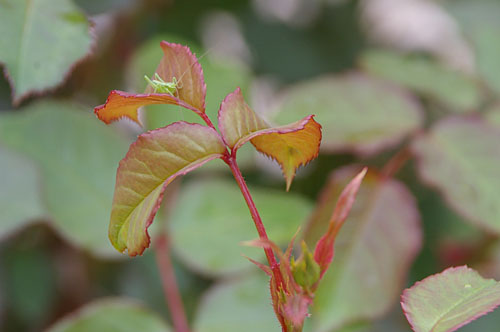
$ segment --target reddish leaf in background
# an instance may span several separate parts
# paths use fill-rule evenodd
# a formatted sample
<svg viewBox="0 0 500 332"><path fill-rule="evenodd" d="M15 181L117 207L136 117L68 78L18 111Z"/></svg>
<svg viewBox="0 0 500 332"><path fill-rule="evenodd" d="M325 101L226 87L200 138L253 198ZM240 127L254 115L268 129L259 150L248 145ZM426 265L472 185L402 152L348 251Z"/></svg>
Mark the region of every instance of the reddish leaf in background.
<svg viewBox="0 0 500 332"><path fill-rule="evenodd" d="M277 161L281 167L286 180L288 190L295 175L296 169L317 157L321 140L321 126L314 120L312 115L288 125L273 128L257 115L245 102L239 88L226 97L222 103L218 116L220 129L224 140L235 152L244 144L249 141L253 144L258 151Z"/></svg>
<svg viewBox="0 0 500 332"><path fill-rule="evenodd" d="M177 122L166 127L151 131L139 136L138 140L132 144L126 156L120 163L117 174L109 231L109 237L115 248L121 252L127 249L130 256L140 255L149 244L150 240L147 231L160 205L165 187L178 176L185 174L213 159L222 157L226 149L218 133L213 129L202 125L183 122Z"/></svg>
<svg viewBox="0 0 500 332"><path fill-rule="evenodd" d="M366 166L343 190L338 200L331 218L327 232L323 235L317 243L314 254L314 258L321 268L321 276L323 276L333 259L334 251L334 244L335 238L348 215L354 203L358 191L362 181L367 171Z"/></svg>
<svg viewBox="0 0 500 332"><path fill-rule="evenodd" d="M94 111L98 118L107 124L125 117L129 118L139 124L137 111L139 107L155 104L169 104L178 105L191 110L197 113L203 117L205 110L205 105L206 87L201 66L195 56L188 47L163 41L161 44L164 54L155 72L166 82L172 82L175 78L178 82L177 92L173 95L166 93L154 93L153 87L147 86L145 94L136 94L115 90L111 91L105 104L96 107Z"/></svg>

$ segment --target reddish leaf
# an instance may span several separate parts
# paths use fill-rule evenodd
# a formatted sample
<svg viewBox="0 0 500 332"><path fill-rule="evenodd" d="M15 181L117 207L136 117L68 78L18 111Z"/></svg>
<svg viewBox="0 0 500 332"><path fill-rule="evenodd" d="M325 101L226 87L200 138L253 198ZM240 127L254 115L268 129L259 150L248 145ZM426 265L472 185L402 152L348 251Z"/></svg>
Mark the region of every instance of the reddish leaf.
<svg viewBox="0 0 500 332"><path fill-rule="evenodd" d="M335 257L333 265L323 277L315 294L315 304L313 308L314 325L313 331L332 331L355 321L375 319L386 313L396 302L406 279L407 272L421 245L421 234L418 210L414 198L402 183L392 179L387 179L373 171L369 171L363 180L354 204L348 217L335 240ZM321 237L327 227L332 213L331 210L347 183L359 172L359 168L348 167L337 171L333 174L323 192L316 211L304 232L306 240L311 246Z"/></svg>
<svg viewBox="0 0 500 332"><path fill-rule="evenodd" d="M163 41L161 45L164 55L155 71L164 81L171 82L175 76L179 84L177 95L180 100L203 113L205 112L206 85L204 79L202 68L195 55L191 52L189 48L180 44L170 43ZM150 85L145 92L154 92Z"/></svg>
<svg viewBox="0 0 500 332"><path fill-rule="evenodd" d="M315 261L321 266L321 277L325 273L333 258L334 252L334 241L337 234L348 215L355 201L356 196L362 181L367 171L366 166L344 189L340 195L332 215L329 222L329 226L327 232L321 237L316 246L314 254Z"/></svg>
<svg viewBox="0 0 500 332"><path fill-rule="evenodd" d="M125 158L121 161L118 169L109 232L110 240L117 250L123 252L126 248L130 256L141 254L145 248L149 246L149 237L147 230L153 219L161 202L165 187L179 175L183 175L209 161L222 156L226 149L220 137L214 129L205 126L183 122L177 122L166 127L151 131L141 135L136 142L132 144Z"/></svg>
<svg viewBox="0 0 500 332"><path fill-rule="evenodd" d="M140 124L138 120L137 108L144 106L155 104L169 104L178 105L200 114L205 113L205 104L206 86L204 81L202 69L195 56L188 47L163 41L161 44L164 54L155 72L166 82L172 82L175 78L178 82L177 92L173 95L165 93L154 93L154 89L149 85L145 94L134 94L116 90L111 91L105 104L95 108L95 112L99 119L108 124L121 118L126 117Z"/></svg>
<svg viewBox="0 0 500 332"><path fill-rule="evenodd" d="M283 171L286 181L288 190L295 175L296 169L317 157L321 140L321 126L314 120L312 115L294 123L284 126L272 128L254 112L245 102L239 88L236 91L228 95L221 105L218 116L220 129L225 142L235 151L249 140L255 146L258 151L270 157L279 163Z"/></svg>
<svg viewBox="0 0 500 332"><path fill-rule="evenodd" d="M122 118L126 117L141 125L138 118L138 108L146 105L159 104L181 104L181 101L173 96L166 94L134 94L116 90L110 91L110 93L105 104L96 107L94 111L98 118L105 123L108 124Z"/></svg>

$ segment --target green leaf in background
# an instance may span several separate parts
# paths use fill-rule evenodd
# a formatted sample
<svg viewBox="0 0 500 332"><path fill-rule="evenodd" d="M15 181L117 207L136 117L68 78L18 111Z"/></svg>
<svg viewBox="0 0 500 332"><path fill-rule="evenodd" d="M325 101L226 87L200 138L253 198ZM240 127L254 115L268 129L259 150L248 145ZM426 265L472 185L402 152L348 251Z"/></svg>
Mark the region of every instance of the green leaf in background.
<svg viewBox="0 0 500 332"><path fill-rule="evenodd" d="M113 193L115 174L119 160L125 155L128 143L126 139L95 119L91 111L70 103L51 101L43 101L30 105L19 112L2 114L0 118L0 144L28 156L40 166L43 186L43 200L57 230L74 243L102 257L116 254L107 237L107 231Z"/></svg>
<svg viewBox="0 0 500 332"><path fill-rule="evenodd" d="M161 41L180 43L189 46L198 58L203 70L205 82L207 86L206 105L206 114L215 122L215 121L220 104L226 95L234 91L235 88L239 86L244 91L248 90L251 79L250 73L248 68L241 64L226 61L222 62L215 59L209 53L205 53L193 43L174 36L159 36L148 41L137 50L130 63L128 69L127 74L132 90L142 93L147 86L144 76L154 73L159 62L163 55L161 48L159 46ZM162 105L160 106L148 106L148 112L144 112L147 119L146 123L149 129L153 129L165 126L176 121L182 120L204 124L200 118L191 112L182 110L178 107L170 105ZM173 111L165 111L170 108L177 108Z"/></svg>
<svg viewBox="0 0 500 332"><path fill-rule="evenodd" d="M174 250L184 262L202 273L212 275L219 275L236 272L251 268L252 264L242 256L242 253L253 258L263 258L264 254L260 248L253 248L242 246L240 242L251 240L258 237L256 230L247 207L236 183L222 178L213 179L197 179L183 187L171 217L171 234ZM268 233L270 239L279 244L287 244L311 210L311 204L305 198L283 191L249 188L251 192Z"/></svg>
<svg viewBox="0 0 500 332"><path fill-rule="evenodd" d="M57 277L52 258L43 248L35 247L28 248L20 246L14 250L2 252L1 277L5 283L6 287L2 291L2 296L5 296L6 305L10 308L16 317L26 329L36 330L40 330L42 322L46 316L50 314L57 299Z"/></svg>
<svg viewBox="0 0 500 332"><path fill-rule="evenodd" d="M450 117L435 124L431 130L414 141L412 148L418 160L418 170L423 181L439 190L452 208L468 219L481 227L498 234L500 233L500 206L497 201L500 196L500 179L499 175L500 165L500 129L490 125L485 121L476 117Z"/></svg>
<svg viewBox="0 0 500 332"><path fill-rule="evenodd" d="M326 273L318 288L312 314L313 323L315 327L314 331L329 331L357 321L375 319L386 313L395 304L404 284L407 273L421 245L421 234L418 210L414 198L402 183L394 180L382 180L379 175L369 171L362 183L352 210L335 242L335 253L331 267ZM312 246L322 226L326 228L334 205L341 191L358 169L350 167L336 171L324 190L319 204L306 231L306 241Z"/></svg>
<svg viewBox="0 0 500 332"><path fill-rule="evenodd" d="M465 35L469 40L475 52L478 71L493 90L500 95L500 28L500 2L497 0L476 0L472 1L464 0L456 0L445 2L446 7L457 19Z"/></svg>
<svg viewBox="0 0 500 332"><path fill-rule="evenodd" d="M67 316L48 329L47 332L140 332L168 332L172 331L160 317L155 313L143 307L134 301L124 298L115 298L113 299L101 299L88 304L74 313Z"/></svg>
<svg viewBox="0 0 500 332"><path fill-rule="evenodd" d="M265 274L260 271L251 275L244 279L228 282L222 282L211 289L202 300L193 326L193 330L199 332L251 332L260 331L264 332L279 331L280 327L273 310L270 299L269 290L269 279Z"/></svg>
<svg viewBox="0 0 500 332"><path fill-rule="evenodd" d="M24 226L29 222L46 214L40 196L41 191L39 173L35 165L28 158L23 158L18 154L4 148L0 146L0 181L1 185L0 196L0 238L4 237L14 231Z"/></svg>
<svg viewBox="0 0 500 332"><path fill-rule="evenodd" d="M311 114L316 114L316 120L323 126L323 137L321 147L323 151L347 151L359 154L372 154L397 144L409 134L420 128L423 120L421 109L412 97L394 87L385 85L380 81L356 74L342 76L326 77L295 85L284 94L284 100L274 120L280 124L290 123Z"/></svg>
<svg viewBox="0 0 500 332"><path fill-rule="evenodd" d="M488 109L485 114L485 116L488 122L493 125L499 128L500 128L500 103L498 103L488 108Z"/></svg>
<svg viewBox="0 0 500 332"><path fill-rule="evenodd" d="M402 298L402 307L415 332L451 332L494 309L500 305L500 283L492 279L484 279L475 271L465 266L446 269L441 273L431 276L417 283L412 287L404 291Z"/></svg>
<svg viewBox="0 0 500 332"><path fill-rule="evenodd" d="M480 105L481 99L481 93L480 88L475 79L461 72L450 69L434 60L426 58L414 56L407 56L390 51L372 50L363 55L360 62L362 68L369 73L381 78L386 79L395 83L406 87L445 106L449 111L458 112L474 111Z"/></svg>
<svg viewBox="0 0 500 332"><path fill-rule="evenodd" d="M38 93L55 87L63 81L77 61L89 54L92 40L89 30L89 23L83 13L69 0L2 0L0 4L0 30L2 34L0 41L0 63L4 64L6 74L10 81L13 91L14 104L18 104L25 96L31 93Z"/></svg>

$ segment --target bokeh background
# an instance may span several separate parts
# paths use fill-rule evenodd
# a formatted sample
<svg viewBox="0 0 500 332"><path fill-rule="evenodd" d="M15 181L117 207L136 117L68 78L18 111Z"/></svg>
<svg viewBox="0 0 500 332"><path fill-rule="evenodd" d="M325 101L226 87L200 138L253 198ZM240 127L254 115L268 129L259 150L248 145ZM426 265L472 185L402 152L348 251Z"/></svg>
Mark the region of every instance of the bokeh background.
<svg viewBox="0 0 500 332"><path fill-rule="evenodd" d="M288 194L278 166L256 153L250 145L241 150L238 159L272 239L284 246L301 225L300 236L313 245L327 220L339 191L361 164L371 167L353 212L339 236L334 263L321 288L306 331L411 331L398 303L402 289L449 266L469 264L486 277L500 278L500 9L499 0L56 0L0 0L0 59L5 75L0 78L0 331L169 331L171 326L152 249L133 259L114 250L106 237L117 164L142 129L126 120L106 127L93 116L93 107L103 103L112 89L141 93L147 85L142 76L152 74L161 56L160 40L187 44L200 58L208 88L207 113L214 119L222 98L240 85L250 106L271 122L283 125L313 113L323 126L323 140L320 157L300 171ZM166 227L171 240L175 270L193 332L278 331L264 275L240 254L262 260L261 250L240 246L240 242L257 237L249 213L228 170L221 161L214 161L172 185L171 204L160 213L151 232L153 239L159 227ZM176 120L198 121L193 115L172 106L153 106L141 113L146 129L158 128ZM465 327L460 331L498 331L500 312L494 312Z"/></svg>

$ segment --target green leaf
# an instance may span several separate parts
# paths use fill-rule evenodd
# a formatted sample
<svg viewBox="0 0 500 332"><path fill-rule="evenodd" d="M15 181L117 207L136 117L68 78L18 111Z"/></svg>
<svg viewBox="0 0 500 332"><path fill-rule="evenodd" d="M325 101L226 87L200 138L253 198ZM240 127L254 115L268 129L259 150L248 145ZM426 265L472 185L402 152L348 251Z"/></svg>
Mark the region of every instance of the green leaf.
<svg viewBox="0 0 500 332"><path fill-rule="evenodd" d="M74 244L84 248L99 256L114 256L114 251L106 235L106 226L112 199L114 176L118 162L126 150L126 139L97 121L90 111L74 104L52 101L43 101L32 104L18 112L2 114L0 118L0 144L26 155L36 162L41 169L43 201L56 229Z"/></svg>
<svg viewBox="0 0 500 332"><path fill-rule="evenodd" d="M178 176L183 175L214 159L222 157L226 151L226 147L218 133L210 127L182 122L177 122L168 126L142 134L131 146L127 154L120 163L117 173L109 231L109 237L112 243L118 251L123 252L127 250L130 256L141 254L149 246L150 240L147 229L151 224L161 202L166 186Z"/></svg>
<svg viewBox="0 0 500 332"><path fill-rule="evenodd" d="M55 87L62 83L65 78L76 63L89 54L92 40L89 30L89 23L83 13L69 0L2 0L0 4L0 28L3 36L0 40L0 61L5 67L5 73L11 84L13 91L14 104L17 104L30 93L38 93Z"/></svg>
<svg viewBox="0 0 500 332"><path fill-rule="evenodd" d="M361 60L361 66L371 74L404 86L447 107L448 111L459 112L473 111L480 105L481 99L481 91L479 86L475 79L465 74L447 67L446 66L428 58L413 56L407 56L389 51L373 50L364 54Z"/></svg>
<svg viewBox="0 0 500 332"><path fill-rule="evenodd" d="M2 250L2 254L1 258L2 262L2 283L9 286L2 289L2 296L5 296L5 303L13 315L22 321L22 326L26 329L40 329L40 322L44 320L51 312L57 300L58 286L57 282L58 278L54 265L53 257L45 250L39 246L26 246L26 242L20 245L18 241L12 247L8 245L7 250ZM33 236L29 239L33 242Z"/></svg>
<svg viewBox="0 0 500 332"><path fill-rule="evenodd" d="M360 75L353 74L339 77L328 77L297 84L283 95L284 100L274 120L279 123L290 123L311 113L316 115L315 120L323 126L322 150L331 152L346 151L351 151L358 154L372 154L397 144L409 134L420 128L422 121L421 109L412 97L393 87L388 86L379 81Z"/></svg>
<svg viewBox="0 0 500 332"><path fill-rule="evenodd" d="M489 123L499 128L500 128L500 103L498 103L488 108L488 109L485 115L486 118Z"/></svg>
<svg viewBox="0 0 500 332"><path fill-rule="evenodd" d="M181 190L178 201L171 217L170 229L174 250L186 264L205 274L212 275L221 275L237 272L253 267L241 254L260 259L265 257L261 249L242 246L240 242L251 240L258 237L256 230L247 207L236 183L220 178L213 179L198 179L185 185ZM295 233L300 225L304 221L311 210L311 204L302 197L281 191L250 188L251 192L270 238L278 244L286 244Z"/></svg>
<svg viewBox="0 0 500 332"><path fill-rule="evenodd" d="M500 207L497 202L500 195L500 178L498 174L500 167L500 129L490 125L485 121L477 117L451 117L443 120L434 125L431 130L414 141L412 148L418 160L418 170L422 179L428 184L438 189L452 208L472 222L492 232L500 233Z"/></svg>
<svg viewBox="0 0 500 332"><path fill-rule="evenodd" d="M500 15L500 3L496 0L478 0L472 1L460 0L446 2L446 6L457 19L465 35L468 39L475 52L477 65L479 73L491 88L500 96L500 63L498 60L500 57L500 35L498 32L500 29L500 21L498 18Z"/></svg>
<svg viewBox="0 0 500 332"><path fill-rule="evenodd" d="M402 298L402 306L406 316L415 332L452 332L473 320L491 311L500 305L500 283L492 279L484 279L475 271L465 266L446 269L441 273L429 277L417 283L412 287L404 291Z"/></svg>
<svg viewBox="0 0 500 332"><path fill-rule="evenodd" d="M41 190L40 186L39 171L33 163L20 155L4 148L0 146L0 181L1 185L0 194L0 238L4 237L14 231L23 227L29 222L46 215L40 196Z"/></svg>
<svg viewBox="0 0 500 332"><path fill-rule="evenodd" d="M158 315L135 302L124 298L102 299L92 302L75 312L65 317L47 330L47 332L88 332L92 331L109 332L168 332L172 331Z"/></svg>
<svg viewBox="0 0 500 332"><path fill-rule="evenodd" d="M375 319L386 313L395 303L403 287L408 270L421 245L421 233L418 212L414 198L404 185L395 180L383 180L379 174L369 171L362 183L351 211L335 241L335 253L331 267L326 273L317 290L312 315L315 331L329 331L339 328L355 321ZM313 244L326 228L335 203L344 187L357 173L360 169L350 167L334 172L322 194L320 202L305 232L307 242Z"/></svg>
<svg viewBox="0 0 500 332"><path fill-rule="evenodd" d="M280 327L275 315L269 299L269 281L266 274L257 272L244 279L230 282L221 282L210 290L202 300L193 326L193 330L199 332L232 332L279 331Z"/></svg>
<svg viewBox="0 0 500 332"><path fill-rule="evenodd" d="M150 39L137 49L127 69L127 75L131 88L137 92L143 92L146 87L146 83L143 75L153 73L159 60L163 54L161 50L158 46L162 40L188 45L197 56L199 61L202 66L205 80L207 85L206 104L206 113L212 119L216 118L220 103L227 94L233 91L236 86L240 86L245 92L250 85L251 76L248 68L241 64L219 61L212 56L204 52L192 42L170 35L162 35ZM144 112L146 120L147 127L151 129L159 128L180 120L196 123L202 123L200 118L191 112L187 112L175 106L170 105L152 106L147 106L147 112Z"/></svg>

